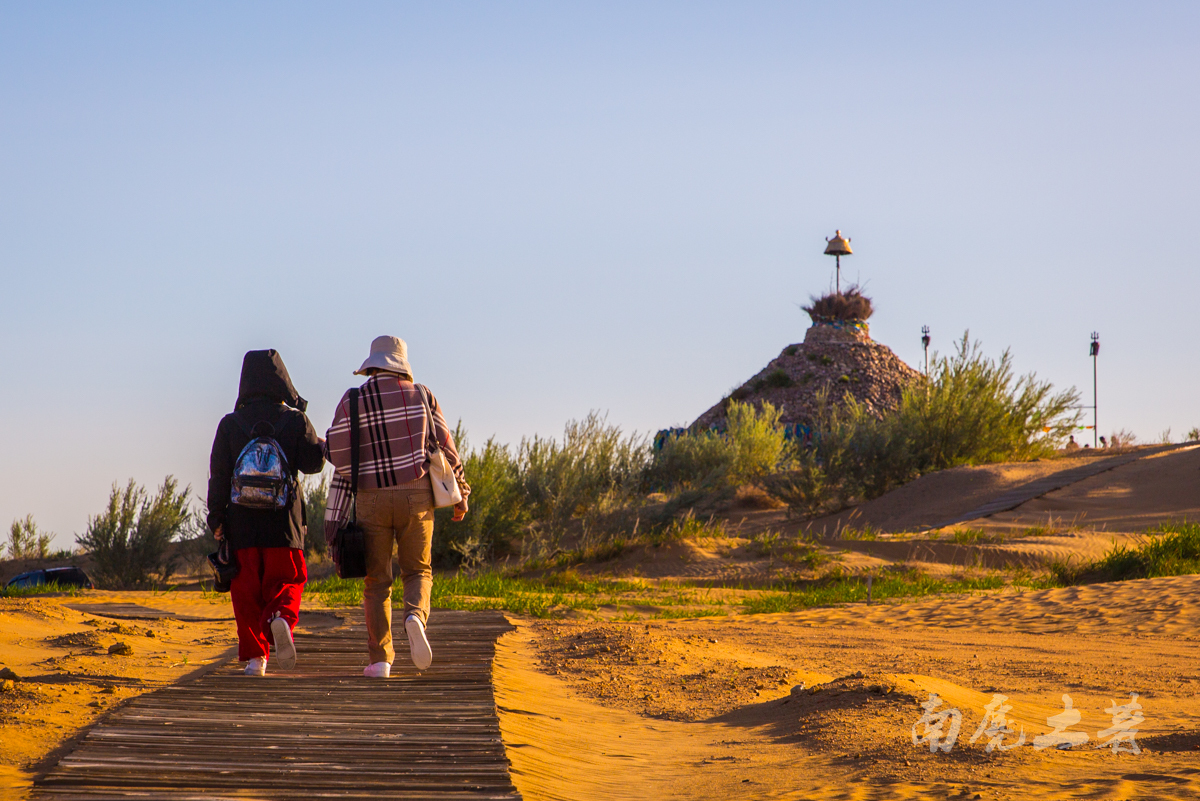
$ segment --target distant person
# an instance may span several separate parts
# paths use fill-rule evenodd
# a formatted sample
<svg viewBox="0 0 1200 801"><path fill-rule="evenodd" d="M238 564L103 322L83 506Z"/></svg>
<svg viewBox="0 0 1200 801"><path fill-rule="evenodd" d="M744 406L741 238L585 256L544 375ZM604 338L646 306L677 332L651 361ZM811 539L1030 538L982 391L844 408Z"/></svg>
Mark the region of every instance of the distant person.
<svg viewBox="0 0 1200 801"><path fill-rule="evenodd" d="M366 570L364 600L369 659L364 675L371 678L388 678L395 655L391 632L391 590L393 582L393 550L397 551L403 588L404 624L414 665L422 671L432 663L432 652L426 636L432 584L431 549L434 521L433 493L428 469L430 436L435 437L455 475L464 500L454 506L452 520L461 521L467 513L469 489L456 447L438 402L428 388L414 382L404 340L382 335L371 343L370 354L355 374L368 376L359 395L360 466L355 510L357 521L365 530ZM332 425L327 433L327 453L336 470L330 493L330 513L335 521L349 517L349 478L351 473L349 391L338 404Z"/></svg>
<svg viewBox="0 0 1200 801"><path fill-rule="evenodd" d="M323 443L304 413L307 403L296 392L282 359L274 349L245 353L235 410L221 419L211 451L207 522L219 541L227 541L240 569L229 587L239 638L238 659L246 663L245 675L264 676L272 641L281 668L294 668L296 655L292 632L297 622L302 590L308 576L304 558L305 510L296 472L319 473L324 466Z"/></svg>
<svg viewBox="0 0 1200 801"><path fill-rule="evenodd" d="M1069 440L1065 447L1065 451L1071 452L1079 450L1079 446L1076 442L1073 435L1069 435Z"/></svg>
<svg viewBox="0 0 1200 801"><path fill-rule="evenodd" d="M1101 449L1107 449L1109 446L1104 436L1101 436L1099 439Z"/></svg>

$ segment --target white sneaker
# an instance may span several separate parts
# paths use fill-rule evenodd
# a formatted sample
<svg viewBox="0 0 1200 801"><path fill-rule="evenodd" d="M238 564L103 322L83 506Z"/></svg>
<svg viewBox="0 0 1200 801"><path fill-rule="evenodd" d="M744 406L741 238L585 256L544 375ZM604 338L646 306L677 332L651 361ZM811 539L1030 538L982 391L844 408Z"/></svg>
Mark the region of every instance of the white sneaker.
<svg viewBox="0 0 1200 801"><path fill-rule="evenodd" d="M277 617L271 621L270 626L276 651L276 655L280 668L290 670L295 667L296 659L296 651L290 627L285 619Z"/></svg>
<svg viewBox="0 0 1200 801"><path fill-rule="evenodd" d="M432 662L432 652L425 634L425 628L419 617L410 614L405 621L405 628L407 633L411 656L414 666L419 670L426 670Z"/></svg>
<svg viewBox="0 0 1200 801"><path fill-rule="evenodd" d="M245 675L249 676L260 677L265 676L267 660L265 657L255 657L248 661L245 670Z"/></svg>
<svg viewBox="0 0 1200 801"><path fill-rule="evenodd" d="M370 665L364 669L364 676L370 678L388 678L390 675L390 663L386 662L377 662Z"/></svg>

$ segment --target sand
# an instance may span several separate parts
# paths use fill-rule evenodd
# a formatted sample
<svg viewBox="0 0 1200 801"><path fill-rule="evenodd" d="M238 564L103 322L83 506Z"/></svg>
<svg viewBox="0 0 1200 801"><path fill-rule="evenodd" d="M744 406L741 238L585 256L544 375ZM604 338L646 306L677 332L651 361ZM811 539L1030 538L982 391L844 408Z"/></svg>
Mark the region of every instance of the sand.
<svg viewBox="0 0 1200 801"><path fill-rule="evenodd" d="M1162 522L1200 521L1200 447L1192 447L1147 457L1071 485L1024 504L1016 509L966 524L996 530L1017 529L1031 525L1050 525L1062 528L1073 527L1109 533L1140 533Z"/></svg>
<svg viewBox="0 0 1200 801"><path fill-rule="evenodd" d="M961 798L1200 798L1200 575L1033 591L1002 591L918 601L822 608L787 614L628 623L515 621L520 628L501 641L495 669L502 730L510 748L515 783L528 799L743 798L822 799ZM968 566L1041 568L1050 560L1095 558L1162 521L1200 520L1200 449L1149 457L1056 491L1007 513L955 527L982 529L1004 541L966 545L901 534L892 541L827 540L851 569L909 563L931 572L954 572ZM1085 463L1083 457L1025 464L962 468L931 475L842 516L821 521L824 530L867 523L886 532L914 532L969 511L1012 487ZM632 553L613 566L616 573L669 577L760 578L771 574L771 563L700 543L683 543L652 553ZM962 713L962 731L949 754L913 744L913 729L931 692ZM1006 695L1011 729L1026 734L1026 743L1010 750L985 751L986 734L971 743L990 701ZM1034 749L1033 738L1053 730L1047 719L1063 712L1063 694L1069 695L1089 742L1072 750ZM1130 703L1133 692L1142 706L1137 755L1094 746L1110 741L1114 705ZM779 512L747 514L750 532L782 524Z"/></svg>
<svg viewBox="0 0 1200 801"><path fill-rule="evenodd" d="M1200 615L1200 577L1188 576L1099 586L772 615L643 624L586 623L526 624L503 640L496 666L502 729L510 749L516 783L528 799L647 798L960 798L1194 798L1200 793L1200 680L1194 624ZM1139 692L1145 721L1139 728L1140 754L1118 754L1089 747L1064 752L1031 748L1032 737L1050 731L1046 718L1062 711L1061 695L1070 694L1092 746L1112 721L1105 708L1129 701L1129 692ZM912 730L931 691L963 712L962 734L949 755L912 745ZM1026 746L989 754L969 741L994 693L1008 696L1014 727L1026 731ZM818 692L790 692L801 681Z"/></svg>
<svg viewBox="0 0 1200 801"><path fill-rule="evenodd" d="M992 592L894 603L818 608L789 614L617 622L615 612L600 610L609 620L535 621L513 617L517 629L500 640L494 670L497 703L515 783L527 799L763 798L800 799L986 798L1200 798L1200 575L1057 589ZM178 593L87 593L85 597L0 601L0 661L26 679L0 696L0 798L23 798L30 779L66 752L89 724L126 699L232 658L232 621L116 621L67 609L68 602L130 602L200 617L229 617L228 599ZM851 569L906 563L950 573L969 565L1027 564L1032 571L1052 558L1089 558L1163 520L1197 519L1200 514L1200 449L1149 458L1080 482L1008 512L960 526L1003 535L1003 541L965 545L904 533L889 541L829 541L826 547ZM911 532L926 522L975 508L997 493L1080 461L1062 459L1030 464L966 468L928 477L864 506L857 517L886 531ZM726 543L686 542L631 553L615 562L586 569L673 579L770 580L784 568L735 538ZM962 714L962 731L949 754L912 744L913 729L931 692ZM1111 705L1128 703L1135 692L1142 707L1138 755L1094 748L1112 722ZM1027 735L1021 747L987 753L984 736L971 743L988 702L1006 695L1012 729ZM1089 743L1071 751L1033 749L1032 738L1051 730L1047 719L1063 711L1063 694L1070 695ZM779 511L747 511L743 534L782 525ZM132 656L110 656L106 648L119 640L133 646ZM1030 535L1017 530L1036 525L1047 529Z"/></svg>

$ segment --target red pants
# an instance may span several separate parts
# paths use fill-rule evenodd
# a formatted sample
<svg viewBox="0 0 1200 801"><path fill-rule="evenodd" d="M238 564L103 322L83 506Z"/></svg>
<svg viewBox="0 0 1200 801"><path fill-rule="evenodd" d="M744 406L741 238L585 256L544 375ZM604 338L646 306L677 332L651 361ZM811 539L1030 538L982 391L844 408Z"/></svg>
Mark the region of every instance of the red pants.
<svg viewBox="0 0 1200 801"><path fill-rule="evenodd" d="M230 592L239 638L238 658L242 661L268 656L271 639L269 624L274 617L282 617L293 630L297 622L302 590L307 578L306 566L302 550L284 547L251 547L235 550L240 570L231 584Z"/></svg>

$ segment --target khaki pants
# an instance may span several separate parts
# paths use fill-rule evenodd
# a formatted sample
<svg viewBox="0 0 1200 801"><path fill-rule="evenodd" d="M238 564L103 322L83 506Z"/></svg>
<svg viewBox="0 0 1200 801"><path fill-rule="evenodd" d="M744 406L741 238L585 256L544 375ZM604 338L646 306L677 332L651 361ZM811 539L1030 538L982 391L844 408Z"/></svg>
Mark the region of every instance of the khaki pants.
<svg viewBox="0 0 1200 801"><path fill-rule="evenodd" d="M431 545L434 526L434 508L430 478L385 489L358 491L356 505L357 521L365 530L366 564L364 603L370 661L392 663L395 657L391 633L391 591L393 580L392 560L393 548L397 551L403 585L404 615L415 614L424 622L428 621L432 580Z"/></svg>

